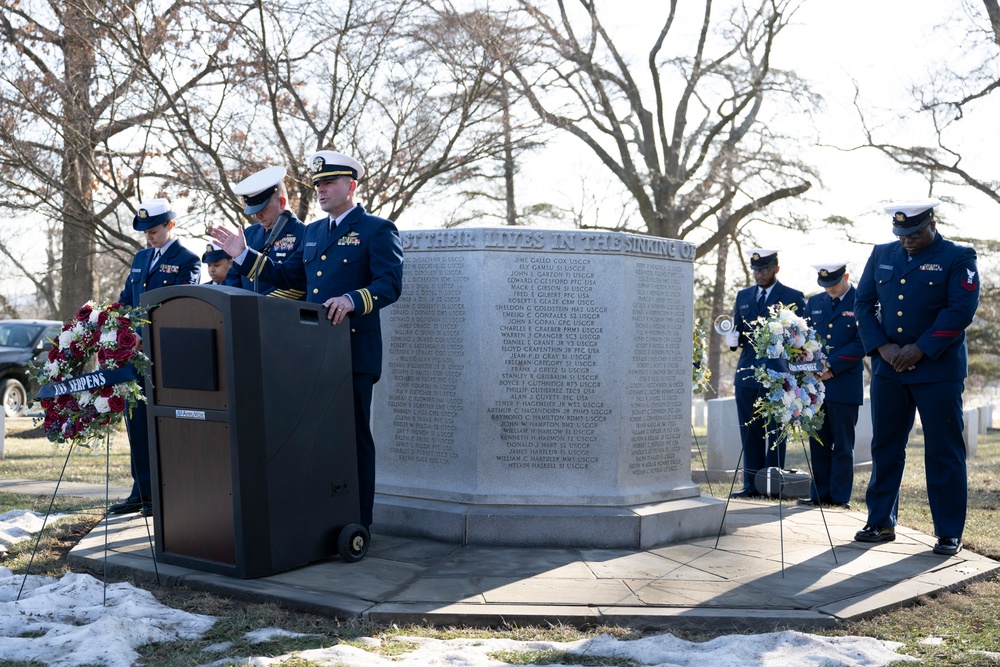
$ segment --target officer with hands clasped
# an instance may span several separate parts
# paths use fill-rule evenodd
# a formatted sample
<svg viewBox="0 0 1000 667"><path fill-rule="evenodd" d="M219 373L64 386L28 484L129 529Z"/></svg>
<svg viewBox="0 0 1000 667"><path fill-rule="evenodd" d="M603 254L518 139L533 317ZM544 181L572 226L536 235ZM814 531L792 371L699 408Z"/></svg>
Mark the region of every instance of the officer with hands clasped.
<svg viewBox="0 0 1000 667"><path fill-rule="evenodd" d="M151 199L140 205L133 219L133 228L144 233L148 247L138 251L133 260L125 285L118 298L120 303L134 308L140 306L140 298L143 293L162 287L199 283L201 264L197 255L184 247L174 234L176 214L165 199ZM126 427L129 438L133 485L127 500L110 506L109 512L113 514L127 514L141 511L144 516L152 516L151 484L146 403L140 400L126 416Z"/></svg>
<svg viewBox="0 0 1000 667"><path fill-rule="evenodd" d="M257 252L257 261L242 275L237 266L230 270L226 283L262 294L300 301L304 295L302 290L295 288L282 289L267 281L260 279L259 270L264 255L263 250L281 218L282 222L277 238L271 239L271 246L266 255L276 264L281 264L298 249L304 236L305 226L288 208L288 192L284 180L286 169L280 166L273 166L257 172L244 179L233 188L234 193L243 197L245 215L254 217L257 222L244 230L245 246Z"/></svg>
<svg viewBox="0 0 1000 667"><path fill-rule="evenodd" d="M855 309L865 351L872 359L871 397L873 422L872 471L866 494L868 517L866 526L854 536L857 542L894 541L899 492L905 464L905 450L915 415L919 411L924 434L927 493L937 541L932 551L949 556L961 550L967 503L966 451L963 435L963 390L968 365L965 331L972 321L979 302L980 283L975 250L947 240L938 233L934 209L941 203L936 199L896 202L883 208L891 214L897 242L875 245L858 286Z"/></svg>
<svg viewBox="0 0 1000 667"><path fill-rule="evenodd" d="M280 265L247 247L241 235L221 227L213 228L212 235L234 259L241 276L256 271L260 278L284 290L305 290L307 302L323 304L333 325L347 324L350 328L356 439L359 471L360 522L367 527L372 523L375 481L375 447L370 428L370 417L373 386L381 374L382 346L379 311L397 300L401 291L403 259L401 240L394 224L389 220L372 215L354 201L358 180L364 176L364 167L353 157L323 149L312 156L310 166L320 208L329 215L308 225L301 245Z"/></svg>
<svg viewBox="0 0 1000 667"><path fill-rule="evenodd" d="M810 497L798 503L810 505L831 505L848 509L853 486L855 430L860 406L863 402L863 364L864 352L854 312L855 288L850 284L845 262L812 265L818 272L817 283L825 290L809 297L805 312L824 345L824 369L819 376L825 387L824 420L816 438L809 439L813 478Z"/></svg>
<svg viewBox="0 0 1000 667"><path fill-rule="evenodd" d="M802 292L786 286L776 280L780 269L776 250L758 248L751 251L751 267L756 284L738 292L733 312L733 329L727 335L727 344L732 351L742 347L737 366L735 381L735 394L743 451L744 484L742 490L731 493L731 497L746 498L762 495L754 488L754 479L758 470L772 466L784 468L785 442L770 443L765 432L766 425L754 413L754 404L763 392L763 388L753 376L753 368L763 363L757 359L749 334L753 331L753 323L759 316L768 317L768 307L778 304L794 307L800 316L805 310L805 299Z"/></svg>

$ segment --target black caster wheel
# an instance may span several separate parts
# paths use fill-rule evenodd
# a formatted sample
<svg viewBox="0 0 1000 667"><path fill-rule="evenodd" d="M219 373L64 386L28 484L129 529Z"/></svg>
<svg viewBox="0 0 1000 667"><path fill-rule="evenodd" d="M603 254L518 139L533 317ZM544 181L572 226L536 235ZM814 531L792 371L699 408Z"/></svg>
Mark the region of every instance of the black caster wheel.
<svg viewBox="0 0 1000 667"><path fill-rule="evenodd" d="M349 524L341 530L338 540L338 550L341 557L345 562L357 562L363 559L367 553L370 541L370 536L368 530L364 527L358 524Z"/></svg>

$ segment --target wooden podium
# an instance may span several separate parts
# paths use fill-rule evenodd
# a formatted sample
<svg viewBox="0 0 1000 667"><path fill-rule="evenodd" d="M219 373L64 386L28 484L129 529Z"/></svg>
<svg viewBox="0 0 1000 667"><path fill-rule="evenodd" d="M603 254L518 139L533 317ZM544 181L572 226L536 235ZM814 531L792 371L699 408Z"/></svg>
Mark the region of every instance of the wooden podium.
<svg viewBox="0 0 1000 667"><path fill-rule="evenodd" d="M236 288L204 285L160 288L142 295L142 306L151 307L144 346L154 365L147 391L156 560L245 579L284 571L340 553L345 560L360 560L367 550L368 532L360 525L349 330L348 325L331 326L321 305L262 296Z"/></svg>

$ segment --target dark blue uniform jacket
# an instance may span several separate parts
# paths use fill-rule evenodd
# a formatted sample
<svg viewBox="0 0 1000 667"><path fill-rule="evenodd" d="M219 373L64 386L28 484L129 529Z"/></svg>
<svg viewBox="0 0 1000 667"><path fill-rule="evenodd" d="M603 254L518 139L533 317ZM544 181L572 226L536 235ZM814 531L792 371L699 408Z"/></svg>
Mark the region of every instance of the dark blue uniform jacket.
<svg viewBox="0 0 1000 667"><path fill-rule="evenodd" d="M825 400L858 405L863 404L863 359L865 355L857 324L854 308L856 289L852 285L834 310L831 298L825 291L811 296L807 303L806 312L824 347L824 353L834 376L824 381Z"/></svg>
<svg viewBox="0 0 1000 667"><path fill-rule="evenodd" d="M272 247L268 255L276 264L281 264L299 248L303 239L306 225L289 212L291 218L284 226L279 239L272 243ZM298 300L302 300L305 294L300 290L280 290L273 284L260 279L254 280L255 275L241 275L238 267L235 263L226 276L226 284L263 294ZM266 230L258 223L245 229L244 234L247 248L260 252L263 248L272 230Z"/></svg>
<svg viewBox="0 0 1000 667"><path fill-rule="evenodd" d="M753 322L760 316L767 316L767 308L777 303L781 303L788 307L794 305L796 314L805 318L805 299L802 292L776 282L767 297L764 310L758 309L756 300L759 288L755 285L743 289L738 292L734 308L734 330L740 332L739 344L742 348L738 362L735 383L735 387L760 387L759 383L753 378L753 367L759 363L748 335L754 328Z"/></svg>
<svg viewBox="0 0 1000 667"><path fill-rule="evenodd" d="M401 241L395 225L389 220L368 214L359 203L333 231L328 233L328 217L306 225L302 245L279 266L268 257L257 269L261 278L281 289L305 290L305 301L321 304L334 296L349 295L356 306L350 316L353 372L380 376L382 363L382 345L379 310L395 302L401 293L403 257ZM251 249L242 264L238 265L240 274L248 275L260 256Z"/></svg>
<svg viewBox="0 0 1000 667"><path fill-rule="evenodd" d="M967 351L965 330L972 321L978 305L980 285L975 249L948 241L938 233L931 245L907 262L907 254L898 241L874 246L858 287L855 308L865 352L872 357L873 373L894 378L904 384L963 380L967 374ZM915 370L898 373L878 354L878 347L889 342L903 346L914 342L926 356L917 363Z"/></svg>
<svg viewBox="0 0 1000 667"><path fill-rule="evenodd" d="M183 246L179 240L175 240L161 257L157 265L150 270L149 266L154 250L153 248L144 248L136 253L123 289L117 301L132 307L139 307L142 293L161 287L188 284L198 284L200 277L201 261L198 256Z"/></svg>

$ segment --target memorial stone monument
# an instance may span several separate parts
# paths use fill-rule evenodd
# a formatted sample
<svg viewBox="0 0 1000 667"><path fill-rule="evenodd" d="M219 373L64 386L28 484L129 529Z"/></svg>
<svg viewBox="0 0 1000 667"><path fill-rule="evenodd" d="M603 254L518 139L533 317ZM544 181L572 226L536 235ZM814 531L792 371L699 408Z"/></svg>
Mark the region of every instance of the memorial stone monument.
<svg viewBox="0 0 1000 667"><path fill-rule="evenodd" d="M686 242L620 233L505 228L401 232L405 258L402 298L383 312L384 374L375 386L373 428L378 454L375 530L471 544L643 548L718 532L724 504L703 496L691 480L690 441L694 246Z"/></svg>

